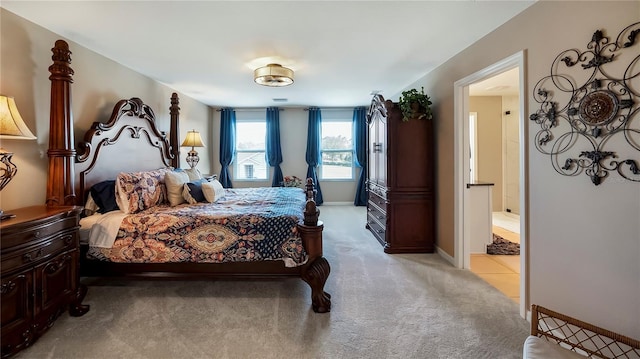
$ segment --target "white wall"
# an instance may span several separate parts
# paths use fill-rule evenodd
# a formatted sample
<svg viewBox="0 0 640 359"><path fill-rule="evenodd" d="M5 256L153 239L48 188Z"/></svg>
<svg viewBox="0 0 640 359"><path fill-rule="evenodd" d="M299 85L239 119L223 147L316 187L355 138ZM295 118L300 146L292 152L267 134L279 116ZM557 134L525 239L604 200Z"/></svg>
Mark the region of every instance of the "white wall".
<svg viewBox="0 0 640 359"><path fill-rule="evenodd" d="M586 175L570 177L558 175L551 166L549 157L538 152L533 145L537 127L526 119L528 134L528 161L526 165L529 187L529 220L528 239L530 304L538 304L635 338L640 338L640 183L623 180L614 172L600 186L594 186ZM522 50L526 50L526 106L522 109L525 119L540 107L533 99L533 87L538 80L548 75L553 61L561 51L574 48L585 49L595 30L602 29L607 36L616 36L624 27L640 20L640 1L539 1L407 88L424 88L434 103L434 122L436 126L438 186L437 210L438 216L438 248L454 256L454 147L454 82L479 71ZM610 142L607 147L620 151L621 158L634 158L640 162L640 151L624 150L620 140ZM617 76L629 63L618 59L607 66ZM636 91L640 91L640 78L636 76L632 82ZM629 50L637 57L639 44ZM639 115L636 111L636 129Z"/></svg>

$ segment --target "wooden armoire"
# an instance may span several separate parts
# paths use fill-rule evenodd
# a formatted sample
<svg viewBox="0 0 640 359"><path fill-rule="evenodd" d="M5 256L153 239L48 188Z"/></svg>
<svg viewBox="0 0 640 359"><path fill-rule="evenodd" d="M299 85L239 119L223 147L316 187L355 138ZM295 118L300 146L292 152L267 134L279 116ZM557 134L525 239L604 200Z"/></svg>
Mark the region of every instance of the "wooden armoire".
<svg viewBox="0 0 640 359"><path fill-rule="evenodd" d="M413 119L403 122L401 112L397 104L385 99L380 95L376 95L373 99L367 117L368 126L367 137L368 146L367 155L368 174L367 187L369 197L367 205L367 222L366 226L383 246L386 253L434 252L435 235L435 191L433 127L432 120Z"/></svg>

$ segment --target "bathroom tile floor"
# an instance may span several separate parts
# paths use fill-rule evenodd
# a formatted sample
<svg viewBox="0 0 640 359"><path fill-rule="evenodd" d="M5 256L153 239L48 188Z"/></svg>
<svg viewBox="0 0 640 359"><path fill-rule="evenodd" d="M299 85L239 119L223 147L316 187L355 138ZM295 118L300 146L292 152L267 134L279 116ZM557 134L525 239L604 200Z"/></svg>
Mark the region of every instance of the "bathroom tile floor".
<svg viewBox="0 0 640 359"><path fill-rule="evenodd" d="M471 254L470 264L472 272L493 286L511 299L518 303L520 298L520 255L499 255L477 254ZM493 232L512 242L519 243L519 234L497 226L493 226Z"/></svg>

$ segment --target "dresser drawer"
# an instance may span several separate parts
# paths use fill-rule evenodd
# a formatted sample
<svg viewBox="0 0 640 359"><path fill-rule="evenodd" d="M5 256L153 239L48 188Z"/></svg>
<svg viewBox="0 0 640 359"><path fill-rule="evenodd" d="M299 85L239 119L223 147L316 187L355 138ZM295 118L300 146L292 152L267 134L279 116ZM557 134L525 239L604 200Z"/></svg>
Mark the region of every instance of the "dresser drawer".
<svg viewBox="0 0 640 359"><path fill-rule="evenodd" d="M386 215L387 211L387 201L383 198L376 194L370 192L369 195L369 206L370 208L372 203L374 205L373 206L377 207L382 214Z"/></svg>
<svg viewBox="0 0 640 359"><path fill-rule="evenodd" d="M383 223L381 223L370 214L372 213L368 213L367 220L367 224L368 228L374 235L379 242L384 245L386 242L386 229Z"/></svg>
<svg viewBox="0 0 640 359"><path fill-rule="evenodd" d="M388 188L372 182L368 182L368 185L367 190L368 190L370 194L374 194L383 199L387 199L387 194L389 190Z"/></svg>
<svg viewBox="0 0 640 359"><path fill-rule="evenodd" d="M386 213L384 212L379 208L377 206L370 203L367 207L368 215L375 219L379 222L384 225L386 222Z"/></svg>
<svg viewBox="0 0 640 359"><path fill-rule="evenodd" d="M29 246L23 247L17 250L7 254L3 254L2 259L2 267L3 275L11 271L18 270L26 266L31 266L40 261L45 260L60 252L74 249L78 247L77 231L74 229L68 229L68 230L60 232L41 241L33 241Z"/></svg>
<svg viewBox="0 0 640 359"><path fill-rule="evenodd" d="M46 220L39 221L35 221L26 225L16 226L5 229L3 227L2 236L2 254L5 255L5 249L15 250L23 246L28 246L35 242L39 242L53 235L58 234L62 231L71 229L75 229L78 225L77 218L74 216L63 218L50 218Z"/></svg>

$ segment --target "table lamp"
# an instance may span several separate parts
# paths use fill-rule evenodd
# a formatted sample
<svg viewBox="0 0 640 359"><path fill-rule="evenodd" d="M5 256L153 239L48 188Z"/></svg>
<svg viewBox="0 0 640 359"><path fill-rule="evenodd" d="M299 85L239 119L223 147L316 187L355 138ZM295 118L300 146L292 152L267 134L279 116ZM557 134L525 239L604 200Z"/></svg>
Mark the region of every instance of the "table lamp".
<svg viewBox="0 0 640 359"><path fill-rule="evenodd" d="M14 98L2 95L0 95L0 140L32 140L36 139L24 122L17 108ZM17 173L17 167L12 161L13 153L2 148L0 142L0 191L6 187L10 181L14 178ZM15 215L4 213L0 208L0 220L13 217Z"/></svg>
<svg viewBox="0 0 640 359"><path fill-rule="evenodd" d="M186 160L192 169L196 166L199 161L199 157L195 147L205 147L200 136L199 132L192 130L193 131L188 131L185 139L181 145L181 147L191 147L191 149L188 153Z"/></svg>

